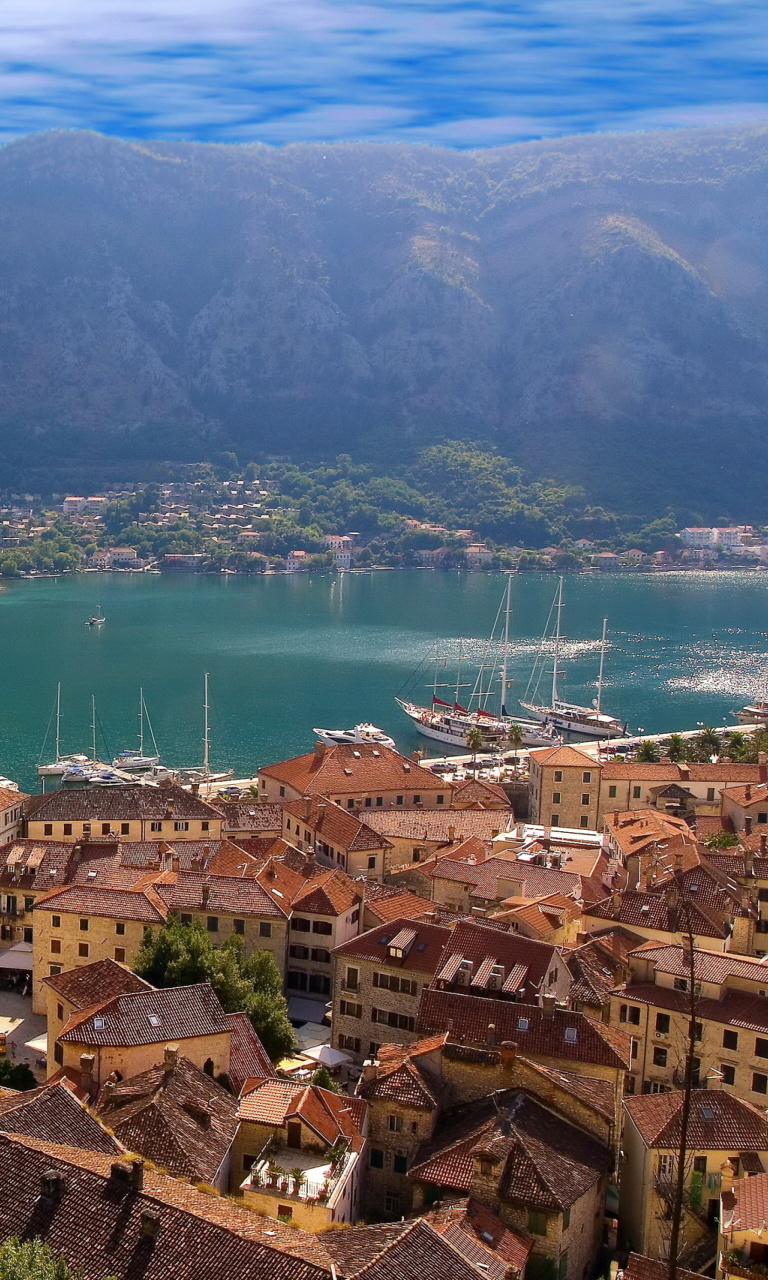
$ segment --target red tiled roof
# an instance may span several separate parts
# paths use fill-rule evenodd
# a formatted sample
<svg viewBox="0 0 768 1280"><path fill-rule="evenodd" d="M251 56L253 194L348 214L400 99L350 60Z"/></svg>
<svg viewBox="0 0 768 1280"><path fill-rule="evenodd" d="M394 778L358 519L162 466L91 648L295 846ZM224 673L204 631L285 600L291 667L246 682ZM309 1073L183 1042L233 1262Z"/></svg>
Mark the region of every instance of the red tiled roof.
<svg viewBox="0 0 768 1280"><path fill-rule="evenodd" d="M477 778L471 778L456 786L454 794L454 803L460 803L472 802L500 804L511 810L512 806L506 792L501 785Z"/></svg>
<svg viewBox="0 0 768 1280"><path fill-rule="evenodd" d="M468 1257L465 1250L460 1251L453 1243L433 1230L425 1221L417 1220L411 1224L355 1275L354 1280L424 1280L425 1263L430 1274L443 1280L476 1280L483 1274Z"/></svg>
<svg viewBox="0 0 768 1280"><path fill-rule="evenodd" d="M585 753L573 747L565 745L558 745L548 748L541 748L533 750L529 753L529 758L534 760L540 767L563 766L575 766L585 769L597 769L598 767L593 759Z"/></svg>
<svg viewBox="0 0 768 1280"><path fill-rule="evenodd" d="M742 808L749 808L756 805L765 805L768 800L768 786L764 783L741 785L728 785L723 790L723 798L731 800Z"/></svg>
<svg viewBox="0 0 768 1280"><path fill-rule="evenodd" d="M345 960L368 960L405 970L412 970L430 975L434 973L444 947L452 932L444 927L400 917L382 927L378 926L335 948L334 955ZM415 930L415 936L405 956L401 959L392 958L387 947L402 929Z"/></svg>
<svg viewBox="0 0 768 1280"><path fill-rule="evenodd" d="M211 986L205 982L186 986L144 991L119 995L83 1013L73 1015L58 1036L58 1040L68 1043L127 1047L188 1039L201 1036L229 1033L231 1026Z"/></svg>
<svg viewBox="0 0 768 1280"><path fill-rule="evenodd" d="M339 1095L315 1085L299 1086L293 1081L272 1078L249 1083L248 1091L241 1097L237 1114L238 1121L281 1127L292 1117L298 1117L316 1132L320 1138L331 1145L340 1137L358 1136L361 1132L366 1105L362 1099Z"/></svg>
<svg viewBox="0 0 768 1280"><path fill-rule="evenodd" d="M602 782L623 780L648 781L678 781L682 783L689 781L724 783L757 782L761 780L760 765L726 763L704 764L647 763L631 762L608 762L602 765Z"/></svg>
<svg viewBox="0 0 768 1280"><path fill-rule="evenodd" d="M532 1237L512 1230L491 1210L475 1201L439 1209L427 1215L425 1221L480 1267L490 1280L509 1280L509 1268L513 1276L522 1273L533 1245ZM467 1249L467 1241L476 1247Z"/></svg>
<svg viewBox="0 0 768 1280"><path fill-rule="evenodd" d="M151 986L127 968L108 958L44 978L43 983L73 1006L76 1011L90 1008L115 996L132 992L151 990Z"/></svg>
<svg viewBox="0 0 768 1280"><path fill-rule="evenodd" d="M280 832L282 827L282 809L280 805L266 802L260 802L255 799L243 800L225 800L217 796L211 802L224 818L223 828L224 832L246 830L255 832Z"/></svg>
<svg viewBox="0 0 768 1280"><path fill-rule="evenodd" d="M762 1174L738 1179L733 1182L731 1190L723 1194L722 1201L724 1213L723 1229L727 1231L732 1220L738 1230L753 1231L760 1231L768 1217L768 1174Z"/></svg>
<svg viewBox="0 0 768 1280"><path fill-rule="evenodd" d="M723 983L731 976L754 981L759 984L768 984L768 960L728 953L712 952L695 947L693 955L696 979L704 982ZM639 955L652 961L658 971L680 976L688 976L690 964L682 946L659 942L646 944L641 948L636 948L629 952L630 956Z"/></svg>
<svg viewBox="0 0 768 1280"><path fill-rule="evenodd" d="M668 1263L631 1252L628 1261L623 1269L618 1272L617 1280L667 1280L668 1274ZM676 1271L677 1280L703 1280L702 1275L684 1269L677 1266Z"/></svg>
<svg viewBox="0 0 768 1280"><path fill-rule="evenodd" d="M73 1090L67 1080L49 1081L40 1088L0 1100L0 1132L20 1134L55 1143L63 1143L76 1148L106 1153L120 1153L123 1149L86 1108Z"/></svg>
<svg viewBox="0 0 768 1280"><path fill-rule="evenodd" d="M230 1043L230 1064L228 1073L231 1085L236 1094L240 1093L247 1080L255 1076L266 1077L274 1074L273 1065L246 1012L236 1012L225 1015L232 1031Z"/></svg>
<svg viewBox="0 0 768 1280"><path fill-rule="evenodd" d="M36 900L34 910L115 919L144 921L148 923L163 923L167 915L167 910L151 889L140 890L103 887L92 885L69 885L46 894Z"/></svg>
<svg viewBox="0 0 768 1280"><path fill-rule="evenodd" d="M494 1026L494 1043L514 1042L526 1056L542 1057L566 1061L587 1062L615 1069L628 1069L630 1061L630 1036L575 1011L561 1009L545 1010L536 1006L425 988L421 994L417 1019L417 1031L425 1033L448 1029L452 1040L462 1037L470 1043L487 1044L489 1027ZM576 1028L576 1040L565 1039L566 1028Z"/></svg>
<svg viewBox="0 0 768 1280"><path fill-rule="evenodd" d="M245 916L284 918L287 914L287 903L285 908L280 907L256 879L180 872L170 874L171 883L158 883L155 889L170 911L205 910L212 914L222 912ZM205 889L208 895L207 903L202 900Z"/></svg>
<svg viewBox="0 0 768 1280"><path fill-rule="evenodd" d="M298 828L307 829L323 841L347 852L363 851L390 847L389 843L364 820L330 800L314 797L294 801L284 806L284 813L294 820L288 832L298 834Z"/></svg>
<svg viewBox="0 0 768 1280"><path fill-rule="evenodd" d="M264 767L259 772L261 777L272 778L303 793L324 795L343 794L362 791L375 792L404 790L424 793L439 792L450 796L454 790L452 784L436 778L434 774L392 749L365 744L328 746L323 753L314 752Z"/></svg>
<svg viewBox="0 0 768 1280"><path fill-rule="evenodd" d="M452 841L457 843L474 836L487 841L495 834L509 830L515 825L512 811L461 809L406 810L396 809L367 811L366 821L376 831L387 837L411 840L415 842L447 844Z"/></svg>
<svg viewBox="0 0 768 1280"><path fill-rule="evenodd" d="M369 1100L378 1099L397 1102L402 1105L432 1110L439 1105L439 1091L435 1083L429 1080L418 1068L410 1057L390 1067L382 1065L377 1076L370 1080L361 1079L356 1094Z"/></svg>
<svg viewBox="0 0 768 1280"><path fill-rule="evenodd" d="M713 919L694 902L686 900L683 906L668 903L666 895L652 892L639 892L627 891L621 894L617 904L610 896L584 909L584 914L593 918L612 920L628 928L645 928L676 934L687 931L689 920L695 936L724 939L729 936L729 925Z"/></svg>
<svg viewBox="0 0 768 1280"><path fill-rule="evenodd" d="M446 941L435 975L436 985L445 973L445 981L452 981L462 959L472 964L470 985L482 984L486 989L490 980L491 969L494 965L502 968L500 987L517 990L523 988L528 998L534 998L540 991L543 978L559 954L552 944L489 928L479 922L459 921ZM480 972L485 963L487 972Z"/></svg>
<svg viewBox="0 0 768 1280"><path fill-rule="evenodd" d="M341 870L321 871L303 886L293 899L293 910L329 916L336 916L344 914L363 901L363 889Z"/></svg>
<svg viewBox="0 0 768 1280"><path fill-rule="evenodd" d="M693 1090L688 1129L688 1147L697 1150L723 1150L768 1152L768 1118L750 1103L725 1092L710 1090ZM624 1106L647 1146L654 1148L678 1148L680 1141L680 1120L684 1098L684 1090L655 1094L643 1094L625 1098Z"/></svg>
<svg viewBox="0 0 768 1280"><path fill-rule="evenodd" d="M397 891L390 894L370 896L366 887L365 906L366 913L376 916L382 924L398 918L417 918L432 910L434 905L430 900L418 896L407 890Z"/></svg>
<svg viewBox="0 0 768 1280"><path fill-rule="evenodd" d="M141 787L133 785L59 790L44 796L32 796L33 810L28 817L36 822L76 821L116 822L133 820L198 819L220 821L222 816L214 807L180 786L171 783L153 787Z"/></svg>

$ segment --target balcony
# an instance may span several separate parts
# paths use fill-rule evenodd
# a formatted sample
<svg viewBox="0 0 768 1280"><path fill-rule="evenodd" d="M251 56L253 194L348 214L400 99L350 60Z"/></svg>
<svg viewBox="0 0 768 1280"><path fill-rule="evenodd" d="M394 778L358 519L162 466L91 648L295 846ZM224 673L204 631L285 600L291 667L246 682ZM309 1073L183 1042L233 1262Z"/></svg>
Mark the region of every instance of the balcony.
<svg viewBox="0 0 768 1280"><path fill-rule="evenodd" d="M322 1152L304 1148L300 1149L281 1147L268 1156L264 1151L254 1164L239 1189L245 1194L249 1192L302 1202L308 1206L326 1206L332 1201L335 1192L351 1167L356 1155L351 1148L352 1143L348 1140Z"/></svg>
<svg viewBox="0 0 768 1280"><path fill-rule="evenodd" d="M721 1254L721 1264L723 1272L728 1275L743 1277L747 1280L756 1280L760 1277L768 1276L768 1266L764 1263L757 1262L750 1258L748 1254L740 1250L732 1250Z"/></svg>

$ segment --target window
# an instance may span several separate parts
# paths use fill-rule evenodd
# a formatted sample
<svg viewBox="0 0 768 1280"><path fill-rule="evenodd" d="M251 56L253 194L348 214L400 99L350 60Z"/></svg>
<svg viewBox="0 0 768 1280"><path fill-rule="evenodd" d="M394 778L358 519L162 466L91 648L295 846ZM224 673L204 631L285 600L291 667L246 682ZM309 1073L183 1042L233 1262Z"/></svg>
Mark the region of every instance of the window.
<svg viewBox="0 0 768 1280"><path fill-rule="evenodd" d="M61 965L55 964L50 964L49 967L49 975L54 976L60 974L62 970Z"/></svg>
<svg viewBox="0 0 768 1280"><path fill-rule="evenodd" d="M738 1047L738 1033L732 1030L724 1030L723 1035L723 1047L732 1050L736 1050Z"/></svg>
<svg viewBox="0 0 768 1280"><path fill-rule="evenodd" d="M562 782L563 775L562 770L555 770L553 775L553 779L556 784Z"/></svg>
<svg viewBox="0 0 768 1280"><path fill-rule="evenodd" d="M758 891L758 901L763 902L768 902L768 888L760 888Z"/></svg>
<svg viewBox="0 0 768 1280"><path fill-rule="evenodd" d="M279 794L281 798L285 798L285 788L282 784L279 788Z"/></svg>
<svg viewBox="0 0 768 1280"><path fill-rule="evenodd" d="M311 922L305 918L298 918L294 917L291 921L291 930L301 932L311 932Z"/></svg>
<svg viewBox="0 0 768 1280"><path fill-rule="evenodd" d="M189 821L184 821L178 820L174 822L174 831L181 832L188 832L189 828Z"/></svg>
<svg viewBox="0 0 768 1280"><path fill-rule="evenodd" d="M82 931L88 931L89 926L89 922L87 918L81 918L79 921L79 929Z"/></svg>
<svg viewBox="0 0 768 1280"><path fill-rule="evenodd" d="M33 943L33 931L32 927L23 927L23 941L26 943Z"/></svg>
<svg viewBox="0 0 768 1280"><path fill-rule="evenodd" d="M192 925L192 915L189 913L181 913L180 919L182 924L187 925Z"/></svg>
<svg viewBox="0 0 768 1280"><path fill-rule="evenodd" d="M58 915L53 915L51 920L52 928L59 928L61 925L61 917Z"/></svg>
<svg viewBox="0 0 768 1280"><path fill-rule="evenodd" d="M765 824L768 820L768 813L764 812L758 812L757 819L758 824Z"/></svg>
<svg viewBox="0 0 768 1280"><path fill-rule="evenodd" d="M347 989L357 990L359 986L359 969L355 967L351 967L347 966L346 975L344 985Z"/></svg>
<svg viewBox="0 0 768 1280"><path fill-rule="evenodd" d="M63 823L63 832L64 836L72 835L72 823Z"/></svg>
<svg viewBox="0 0 768 1280"><path fill-rule="evenodd" d="M588 806L590 803L590 797L589 793L582 793L581 798L581 806Z"/></svg>
<svg viewBox="0 0 768 1280"><path fill-rule="evenodd" d="M309 991L318 994L326 995L330 993L330 976L322 974L309 974Z"/></svg>
<svg viewBox="0 0 768 1280"><path fill-rule="evenodd" d="M150 832L158 833L162 831L162 821L150 821Z"/></svg>
<svg viewBox="0 0 768 1280"><path fill-rule="evenodd" d="M757 1073L753 1073L752 1078L752 1091L760 1094L764 1094L768 1093L768 1075Z"/></svg>
<svg viewBox="0 0 768 1280"><path fill-rule="evenodd" d="M715 802L715 788L711 787L707 789L707 802Z"/></svg>
<svg viewBox="0 0 768 1280"><path fill-rule="evenodd" d="M421 802L421 796L421 794L414 795L413 800L414 800L414 804L420 804Z"/></svg>
<svg viewBox="0 0 768 1280"><path fill-rule="evenodd" d="M319 948L311 948L311 959L317 962L324 963L331 963L331 953L327 949Z"/></svg>
<svg viewBox="0 0 768 1280"><path fill-rule="evenodd" d="M610 799L616 798L617 793L617 789L616 785L609 785L608 794Z"/></svg>
<svg viewBox="0 0 768 1280"><path fill-rule="evenodd" d="M362 1005L358 1003L350 1002L342 999L339 1006L340 1014L344 1016L358 1019L362 1017Z"/></svg>
<svg viewBox="0 0 768 1280"><path fill-rule="evenodd" d="M57 1003L57 1018L60 1022L64 1020L64 1011L62 1003Z"/></svg>
<svg viewBox="0 0 768 1280"><path fill-rule="evenodd" d="M61 941L58 939L52 939L50 945L50 950L52 954L61 954Z"/></svg>
<svg viewBox="0 0 768 1280"><path fill-rule="evenodd" d="M755 1044L755 1055L765 1058L768 1057L768 1039L757 1038Z"/></svg>
<svg viewBox="0 0 768 1280"><path fill-rule="evenodd" d="M401 806L402 806L404 802L404 798L403 795L400 795L396 796L396 805Z"/></svg>
<svg viewBox="0 0 768 1280"><path fill-rule="evenodd" d="M632 789L632 795L634 799L641 799L641 786L635 785Z"/></svg>
<svg viewBox="0 0 768 1280"><path fill-rule="evenodd" d="M81 958L89 958L89 943L78 943L78 956Z"/></svg>
<svg viewBox="0 0 768 1280"><path fill-rule="evenodd" d="M309 959L309 948L305 946L292 944L289 949L289 954L291 958L298 959Z"/></svg>
<svg viewBox="0 0 768 1280"><path fill-rule="evenodd" d="M591 771L584 771L582 774L582 781L585 785L591 783Z"/></svg>
<svg viewBox="0 0 768 1280"><path fill-rule="evenodd" d="M398 1149L395 1153L393 1159L393 1170L395 1173L404 1174L407 1172L407 1154L403 1149Z"/></svg>
<svg viewBox="0 0 768 1280"><path fill-rule="evenodd" d="M376 806L378 807L382 807L383 805L383 797L380 796L376 798Z"/></svg>
<svg viewBox="0 0 768 1280"><path fill-rule="evenodd" d="M384 1205L385 1213L390 1216L394 1216L400 1214L400 1197L398 1193L388 1188L384 1192Z"/></svg>
<svg viewBox="0 0 768 1280"><path fill-rule="evenodd" d="M370 1167L380 1169L384 1168L384 1152L382 1149L370 1148L369 1159Z"/></svg>
<svg viewBox="0 0 768 1280"><path fill-rule="evenodd" d="M658 1013L656 1016L655 1025L656 1032L663 1034L668 1034L670 1030L671 1020L669 1014Z"/></svg>
<svg viewBox="0 0 768 1280"><path fill-rule="evenodd" d="M552 794L552 804L559 805L561 802L561 791L554 791Z"/></svg>
<svg viewBox="0 0 768 1280"><path fill-rule="evenodd" d="M570 1225L570 1209L568 1208L563 1212L562 1219L562 1228L564 1231L568 1229Z"/></svg>
<svg viewBox="0 0 768 1280"><path fill-rule="evenodd" d="M279 1204L277 1214L278 1220L291 1221L293 1213L292 1206Z"/></svg>
<svg viewBox="0 0 768 1280"><path fill-rule="evenodd" d="M111 834L111 826L109 822L103 822L101 825L101 832L103 836L107 836Z"/></svg>
<svg viewBox="0 0 768 1280"><path fill-rule="evenodd" d="M566 1280L568 1272L568 1254L567 1251L560 1255L558 1263L558 1280Z"/></svg>
<svg viewBox="0 0 768 1280"><path fill-rule="evenodd" d="M354 799L350 798L347 801L347 808L351 810L352 809L354 809L355 805Z"/></svg>
<svg viewBox="0 0 768 1280"><path fill-rule="evenodd" d="M653 1050L653 1065L663 1068L667 1066L667 1049L657 1046Z"/></svg>
<svg viewBox="0 0 768 1280"><path fill-rule="evenodd" d="M360 1039L349 1035L341 1034L338 1037L338 1049L349 1051L356 1053L360 1053Z"/></svg>
<svg viewBox="0 0 768 1280"><path fill-rule="evenodd" d="M438 794L436 800L437 805L442 805L444 802L444 795L442 794Z"/></svg>
<svg viewBox="0 0 768 1280"><path fill-rule="evenodd" d="M628 1022L634 1025L639 1025L641 1020L641 1012L640 1007L628 1005L621 1005L620 1010L620 1021L624 1022Z"/></svg>
<svg viewBox="0 0 768 1280"><path fill-rule="evenodd" d="M201 832L208 832L210 824L206 819L201 822Z"/></svg>
<svg viewBox="0 0 768 1280"><path fill-rule="evenodd" d="M376 868L377 860L376 855L370 855L368 858L368 870L375 870Z"/></svg>
<svg viewBox="0 0 768 1280"><path fill-rule="evenodd" d="M729 1064L720 1063L720 1070L724 1084L733 1085L735 1084L735 1067Z"/></svg>
<svg viewBox="0 0 768 1280"><path fill-rule="evenodd" d="M114 953L114 958L116 962L121 963L125 963L126 953L125 948L121 947L116 947Z"/></svg>
<svg viewBox="0 0 768 1280"><path fill-rule="evenodd" d="M272 936L271 933L272 929L271 922L265 921L261 921L259 924L259 936L263 938L268 938ZM244 922L241 922L244 926Z"/></svg>
<svg viewBox="0 0 768 1280"><path fill-rule="evenodd" d="M218 932L219 926L219 922L218 917L209 916L207 917L206 926L208 932Z"/></svg>
<svg viewBox="0 0 768 1280"><path fill-rule="evenodd" d="M372 807L372 798L370 797L366 797L365 800L365 807Z"/></svg>
<svg viewBox="0 0 768 1280"><path fill-rule="evenodd" d="M671 1166L671 1157L666 1154L660 1154L658 1158L658 1175L660 1178L665 1179L669 1177Z"/></svg>
<svg viewBox="0 0 768 1280"><path fill-rule="evenodd" d="M673 985L675 990L686 992L688 991L688 979L681 977L675 977Z"/></svg>
<svg viewBox="0 0 768 1280"><path fill-rule="evenodd" d="M286 976L286 985L291 989L305 991L308 989L308 975L302 971L296 971L289 969Z"/></svg>
<svg viewBox="0 0 768 1280"><path fill-rule="evenodd" d="M331 935L333 931L332 925L330 922L321 920L316 920L312 922L312 932L316 934L327 935Z"/></svg>
<svg viewBox="0 0 768 1280"><path fill-rule="evenodd" d="M539 1211L529 1210L528 1215L528 1231L533 1234L542 1236L546 1236L547 1230L547 1217L546 1213Z"/></svg>
<svg viewBox="0 0 768 1280"><path fill-rule="evenodd" d="M550 826L559 826L560 819L559 814L555 813L550 814Z"/></svg>
<svg viewBox="0 0 768 1280"><path fill-rule="evenodd" d="M580 815L580 828L584 828L584 829L588 828L589 823L589 819L587 815Z"/></svg>
<svg viewBox="0 0 768 1280"><path fill-rule="evenodd" d="M44 836L53 836L53 823L44 823Z"/></svg>
<svg viewBox="0 0 768 1280"><path fill-rule="evenodd" d="M121 822L121 835L130 835L130 823L126 822Z"/></svg>
<svg viewBox="0 0 768 1280"><path fill-rule="evenodd" d="M233 927L234 933L238 935L243 936L245 932L245 921L242 919L233 919Z"/></svg>
<svg viewBox="0 0 768 1280"><path fill-rule="evenodd" d="M121 921L117 921L115 927L116 935L121 936L125 936L125 923Z"/></svg>
<svg viewBox="0 0 768 1280"><path fill-rule="evenodd" d="M57 1042L54 1047L54 1059L58 1065L63 1065L63 1046Z"/></svg>
<svg viewBox="0 0 768 1280"><path fill-rule="evenodd" d="M707 1159L706 1155L703 1155L694 1157L693 1164L693 1171L696 1173L706 1174L707 1170Z"/></svg>

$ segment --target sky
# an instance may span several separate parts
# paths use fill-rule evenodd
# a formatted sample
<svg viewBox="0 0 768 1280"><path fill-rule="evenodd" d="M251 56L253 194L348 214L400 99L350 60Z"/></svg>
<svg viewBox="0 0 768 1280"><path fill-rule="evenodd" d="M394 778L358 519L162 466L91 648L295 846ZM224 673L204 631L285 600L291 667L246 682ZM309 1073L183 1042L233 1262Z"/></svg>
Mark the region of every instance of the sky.
<svg viewBox="0 0 768 1280"><path fill-rule="evenodd" d="M120 137L281 144L300 141L374 140L422 142L466 149L567 134L768 120L768 5L765 0L305 0L2 0L0 7L0 141L51 128L89 128Z"/></svg>

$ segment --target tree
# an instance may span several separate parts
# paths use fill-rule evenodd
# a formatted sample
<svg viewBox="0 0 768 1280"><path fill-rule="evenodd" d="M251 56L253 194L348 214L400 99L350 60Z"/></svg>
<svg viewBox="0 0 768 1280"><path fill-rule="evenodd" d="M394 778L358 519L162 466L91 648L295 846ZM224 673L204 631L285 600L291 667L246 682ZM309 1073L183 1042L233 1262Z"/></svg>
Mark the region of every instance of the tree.
<svg viewBox="0 0 768 1280"><path fill-rule="evenodd" d="M697 749L702 755L705 761L709 761L712 756L719 754L721 747L721 742L720 737L716 731L712 726L705 726L694 740Z"/></svg>
<svg viewBox="0 0 768 1280"><path fill-rule="evenodd" d="M678 733L673 734L661 744L664 755L668 756L671 761L676 762L686 761L687 755L687 747L685 739Z"/></svg>
<svg viewBox="0 0 768 1280"><path fill-rule="evenodd" d="M39 1239L21 1241L16 1238L10 1238L0 1245L0 1280L85 1280L84 1273L78 1268L71 1268L63 1257L52 1252L47 1244Z"/></svg>
<svg viewBox="0 0 768 1280"><path fill-rule="evenodd" d="M333 1077L328 1069L325 1065L321 1065L314 1073L312 1077L312 1084L333 1092L339 1094L343 1094L344 1090Z"/></svg>
<svg viewBox="0 0 768 1280"><path fill-rule="evenodd" d="M524 734L521 727L518 723L514 722L508 726L506 736L515 753L515 771L517 771L518 763L518 754L524 740Z"/></svg>
<svg viewBox="0 0 768 1280"><path fill-rule="evenodd" d="M9 1058L2 1058L0 1062L0 1086L21 1091L26 1091L37 1087L37 1081L30 1067L25 1063L13 1063Z"/></svg>
<svg viewBox="0 0 768 1280"><path fill-rule="evenodd" d="M635 755L635 760L644 763L654 763L659 761L659 753L656 743L651 739L643 739L639 745Z"/></svg>
<svg viewBox="0 0 768 1280"><path fill-rule="evenodd" d="M273 956L269 951L256 951L246 957L240 937L232 935L222 947L214 947L201 923L184 924L172 915L158 932L147 928L134 964L134 972L156 987L165 988L209 981L226 1012L246 1011L269 1056L275 1061L291 1051L296 1040L287 1015L287 1005L282 992L282 980Z"/></svg>
<svg viewBox="0 0 768 1280"><path fill-rule="evenodd" d="M478 751L482 750L484 743L483 734L475 724L468 729L466 736L466 744L468 749L472 754L472 760L474 766Z"/></svg>

